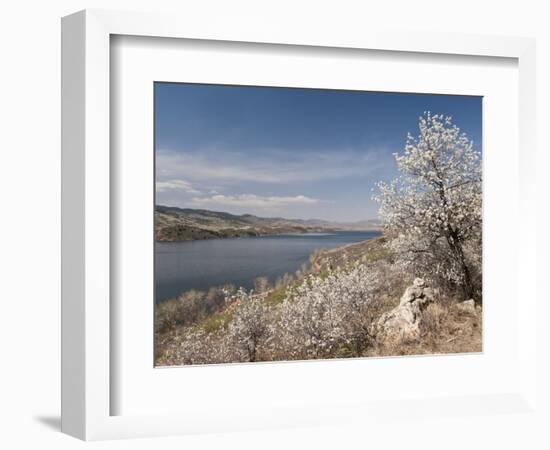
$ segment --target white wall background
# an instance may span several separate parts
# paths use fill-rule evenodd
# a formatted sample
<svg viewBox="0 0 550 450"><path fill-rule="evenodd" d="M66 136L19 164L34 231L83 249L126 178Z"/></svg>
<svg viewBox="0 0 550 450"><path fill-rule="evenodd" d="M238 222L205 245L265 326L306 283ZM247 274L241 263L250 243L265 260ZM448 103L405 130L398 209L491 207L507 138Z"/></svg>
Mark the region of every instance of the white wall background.
<svg viewBox="0 0 550 450"><path fill-rule="evenodd" d="M549 275L542 256L549 251L548 238L541 234L548 226L548 170L550 159L545 134L550 122L550 16L544 1L518 0L514 1L442 0L332 1L252 1L126 0L56 0L52 1L12 0L3 2L0 12L0 175L2 214L0 222L0 335L1 341L0 402L0 447L8 449L27 448L82 448L85 444L59 433L60 289L60 17L83 8L180 11L207 20L210 14L221 15L231 21L244 14L249 21L262 15L284 27L288 21L306 25L311 21L325 23L328 28L353 26L369 28L369 24L387 23L388 28L433 31L449 31L538 37L539 202L541 206L538 269L542 279ZM288 430L237 434L94 443L94 448L149 448L154 445L172 448L304 448L365 447L371 444L385 449L408 442L408 447L439 448L548 448L548 435L543 441L535 431L544 425L526 417L500 416L456 420L442 419L425 424L405 420L399 432L389 427L352 429L346 428ZM549 332L540 330L546 346L540 350L542 372L549 379ZM501 433L482 433L486 426L497 421ZM543 396L549 402L548 389L544 387ZM543 305L538 315L550 309Z"/></svg>

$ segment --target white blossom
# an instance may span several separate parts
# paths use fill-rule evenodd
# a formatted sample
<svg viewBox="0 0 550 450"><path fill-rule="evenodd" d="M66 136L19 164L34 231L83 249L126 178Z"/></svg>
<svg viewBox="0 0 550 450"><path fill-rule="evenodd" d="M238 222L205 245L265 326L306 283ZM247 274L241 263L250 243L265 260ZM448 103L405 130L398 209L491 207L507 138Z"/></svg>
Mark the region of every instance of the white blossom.
<svg viewBox="0 0 550 450"><path fill-rule="evenodd" d="M387 234L393 237L391 247L399 256L404 268L409 269L424 277L433 278L437 276L462 287L466 296L474 296L474 271L480 271L482 210L482 188L481 155L474 149L473 144L448 117L427 112L419 118L419 134L418 138L408 135L403 154L394 155L401 175L390 183L380 183L378 194L373 197L380 202L380 214L384 222Z"/></svg>
<svg viewBox="0 0 550 450"><path fill-rule="evenodd" d="M368 311L377 285L376 273L369 271L365 265L356 265L350 270L338 269L330 272L324 277L313 275L308 276L303 283L291 291L282 306L278 328L280 335L281 345L285 352L293 357L306 359L335 356L343 350L361 354L368 344L370 326L372 318Z"/></svg>

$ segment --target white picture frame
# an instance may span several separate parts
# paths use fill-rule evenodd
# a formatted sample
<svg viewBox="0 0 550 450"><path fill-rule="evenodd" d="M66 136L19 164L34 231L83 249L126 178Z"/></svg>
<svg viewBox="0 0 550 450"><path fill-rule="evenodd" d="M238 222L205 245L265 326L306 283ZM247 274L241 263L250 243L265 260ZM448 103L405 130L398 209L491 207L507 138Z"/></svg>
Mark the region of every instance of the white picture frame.
<svg viewBox="0 0 550 450"><path fill-rule="evenodd" d="M62 227L62 430L66 433L87 440L156 436L202 432L242 430L360 420L381 415L392 420L406 412L413 415L427 408L437 408L441 415L495 414L507 410L523 414L536 414L536 319L531 312L536 310L535 267L536 235L526 231L535 229L535 206L532 179L535 169L535 45L533 39L425 33L427 34L385 32L381 30L350 30L333 33L312 27L282 30L273 25L256 22L234 28L230 23L196 23L192 17L176 17L169 15L87 10L65 17L62 23L62 147ZM517 316L519 369L514 389L485 395L481 393L464 397L402 398L401 411L394 415L390 401L329 404L305 404L300 407L278 405L270 411L257 411L250 416L236 414L232 420L223 420L223 415L187 412L166 414L150 413L112 415L114 391L119 388L112 378L113 360L119 356L112 346L112 338L117 332L110 299L115 281L111 279L112 236L111 187L118 175L111 170L110 147L112 143L110 116L112 100L110 87L111 35L171 38L245 43L294 45L304 48L360 49L418 54L438 54L509 58L517 60L519 83L518 111L519 149L517 196L522 239L516 253L517 282L524 286ZM220 405L220 411L231 415L232 405ZM268 373L275 366L263 365L261 370Z"/></svg>

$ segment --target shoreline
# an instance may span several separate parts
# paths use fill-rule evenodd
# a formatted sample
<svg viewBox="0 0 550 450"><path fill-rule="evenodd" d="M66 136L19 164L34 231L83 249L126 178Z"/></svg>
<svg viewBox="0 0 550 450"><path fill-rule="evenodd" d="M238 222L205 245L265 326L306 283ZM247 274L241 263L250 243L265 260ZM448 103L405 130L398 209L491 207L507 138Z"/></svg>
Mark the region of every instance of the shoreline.
<svg viewBox="0 0 550 450"><path fill-rule="evenodd" d="M296 232L261 233L257 234L249 234L218 236L207 237L195 239L161 239L155 238L155 243L170 243L193 242L235 239L250 239L275 236L294 236L315 235L319 236L328 235L332 235L338 233L358 233L377 232L381 234L383 233L381 229L367 229L363 230L357 229L352 230L346 229L325 229L327 230ZM353 245L357 243L345 244L348 245Z"/></svg>

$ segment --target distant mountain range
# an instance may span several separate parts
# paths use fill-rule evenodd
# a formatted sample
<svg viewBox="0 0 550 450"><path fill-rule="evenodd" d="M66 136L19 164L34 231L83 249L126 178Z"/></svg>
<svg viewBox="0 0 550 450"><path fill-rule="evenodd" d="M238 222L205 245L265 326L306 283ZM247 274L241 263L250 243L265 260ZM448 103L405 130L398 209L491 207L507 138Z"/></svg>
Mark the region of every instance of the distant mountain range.
<svg viewBox="0 0 550 450"><path fill-rule="evenodd" d="M360 231L380 230L381 226L380 221L373 219L356 222L334 222L317 219L307 219L265 218L249 214L235 215L224 212L196 209L174 207L158 205L155 211L155 231L156 239L160 241L175 241L235 237L256 236L289 233L301 233L351 230Z"/></svg>

